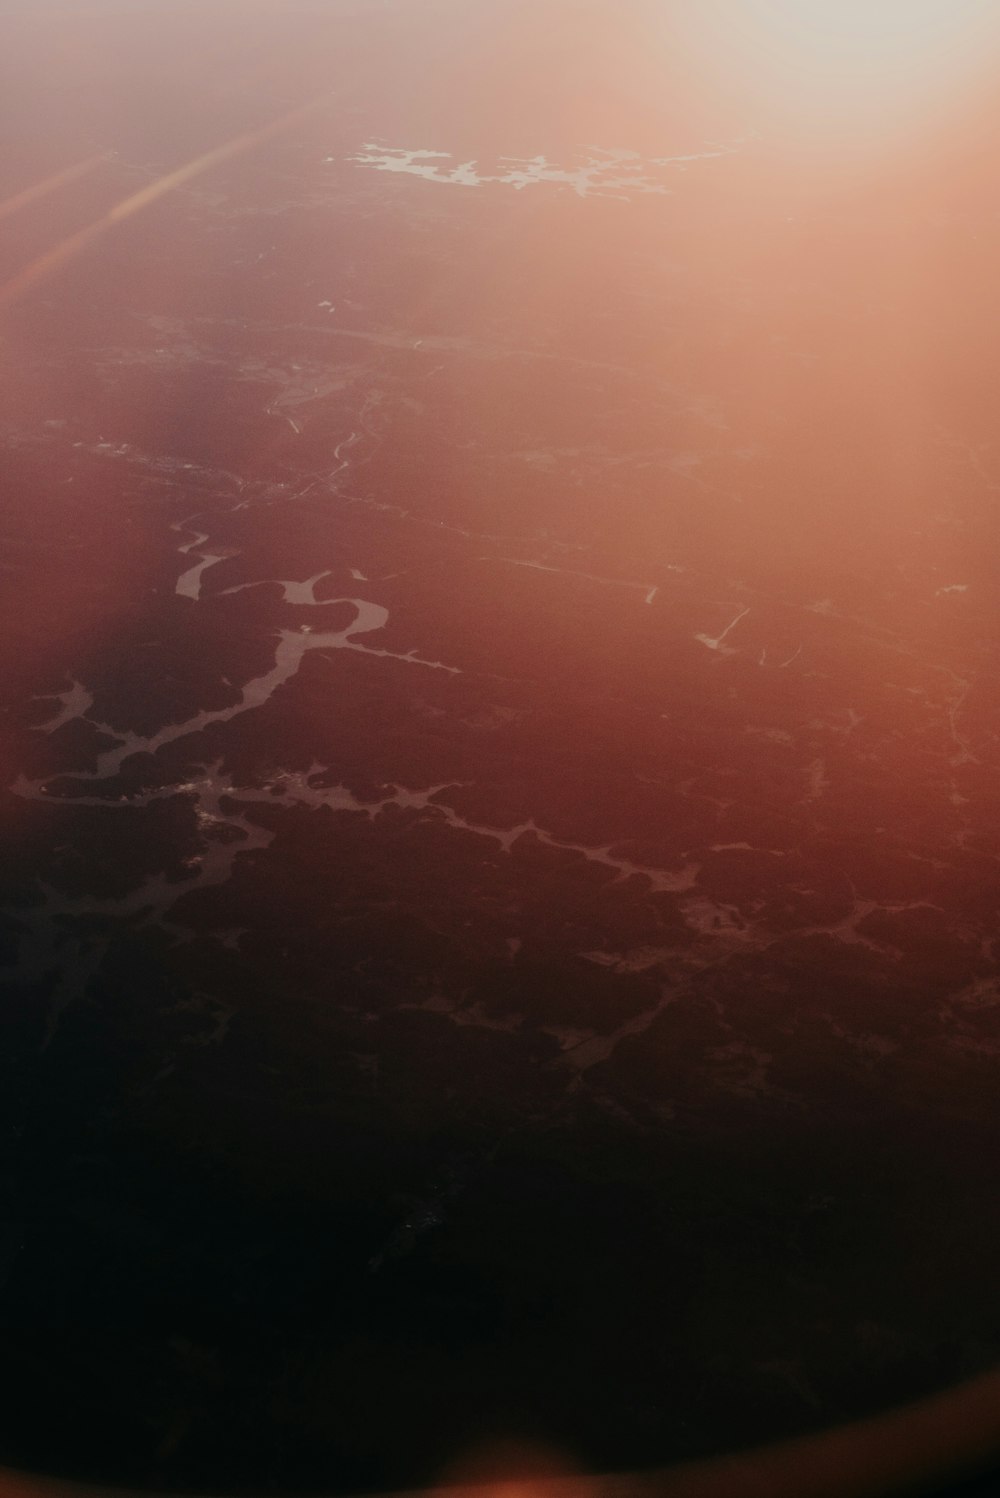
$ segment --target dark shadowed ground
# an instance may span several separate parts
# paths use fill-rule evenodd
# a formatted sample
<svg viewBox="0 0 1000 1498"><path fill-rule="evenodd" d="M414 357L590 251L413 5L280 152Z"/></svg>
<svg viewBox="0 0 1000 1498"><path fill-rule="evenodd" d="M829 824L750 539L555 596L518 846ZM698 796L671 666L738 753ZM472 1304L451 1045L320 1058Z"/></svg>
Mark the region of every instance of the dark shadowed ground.
<svg viewBox="0 0 1000 1498"><path fill-rule="evenodd" d="M987 1369L1000 1351L997 964L1000 841L997 567L997 108L973 80L955 101L832 130L727 74L649 5L381 3L9 6L0 11L2 200L79 164L79 174L0 212L2 281L185 163L249 132L246 149L185 180L0 302L2 818L1 1460L61 1475L179 1488L355 1491L432 1480L475 1444L502 1437L545 1441L590 1469L657 1464L832 1425ZM308 99L317 107L264 139L257 134Z"/></svg>

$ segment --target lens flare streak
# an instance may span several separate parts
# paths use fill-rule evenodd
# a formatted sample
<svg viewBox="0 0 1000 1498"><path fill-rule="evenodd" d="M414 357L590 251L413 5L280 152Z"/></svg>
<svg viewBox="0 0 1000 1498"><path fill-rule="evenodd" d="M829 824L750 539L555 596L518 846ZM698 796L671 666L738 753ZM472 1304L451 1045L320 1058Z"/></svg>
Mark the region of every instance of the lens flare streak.
<svg viewBox="0 0 1000 1498"><path fill-rule="evenodd" d="M325 95L299 106L257 130L245 132L216 147L157 179L121 201L100 218L85 226L39 257L0 287L0 311L19 300L37 286L58 272L114 228L168 194L225 162L241 155L292 128L328 101ZM33 190L36 197L43 190L53 190L50 183L40 184Z"/></svg>

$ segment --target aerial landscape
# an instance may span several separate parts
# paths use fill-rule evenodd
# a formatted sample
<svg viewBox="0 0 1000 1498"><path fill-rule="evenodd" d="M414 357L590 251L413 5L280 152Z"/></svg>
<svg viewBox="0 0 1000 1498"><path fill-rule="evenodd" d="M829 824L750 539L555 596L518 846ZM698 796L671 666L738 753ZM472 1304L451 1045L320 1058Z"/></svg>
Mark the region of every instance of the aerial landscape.
<svg viewBox="0 0 1000 1498"><path fill-rule="evenodd" d="M533 1442L588 1471L651 1469L831 1427L946 1388L999 1362L1000 807L998 109L987 65L1000 57L1000 18L972 2L912 4L909 31L864 29L854 0L832 7L707 0L700 27L680 0L271 0L20 5L0 11L0 987L0 1464L64 1478L181 1491L355 1493L430 1484L489 1442Z"/></svg>

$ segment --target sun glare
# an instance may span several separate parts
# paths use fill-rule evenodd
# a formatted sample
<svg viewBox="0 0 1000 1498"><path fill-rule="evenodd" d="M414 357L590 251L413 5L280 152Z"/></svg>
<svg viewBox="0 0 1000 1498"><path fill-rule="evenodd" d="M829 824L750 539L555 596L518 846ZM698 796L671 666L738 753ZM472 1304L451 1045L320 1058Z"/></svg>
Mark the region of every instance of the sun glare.
<svg viewBox="0 0 1000 1498"><path fill-rule="evenodd" d="M916 121L923 112L953 105L996 60L1000 38L1000 7L992 0L707 0L688 11L671 2L669 26L681 29L737 93L763 95L777 112L791 111L806 132L865 130L871 123Z"/></svg>
<svg viewBox="0 0 1000 1498"><path fill-rule="evenodd" d="M981 0L747 0L742 6L749 27L771 33L775 44L814 56L816 62L825 65L891 64L936 54L940 46L948 47L990 10Z"/></svg>

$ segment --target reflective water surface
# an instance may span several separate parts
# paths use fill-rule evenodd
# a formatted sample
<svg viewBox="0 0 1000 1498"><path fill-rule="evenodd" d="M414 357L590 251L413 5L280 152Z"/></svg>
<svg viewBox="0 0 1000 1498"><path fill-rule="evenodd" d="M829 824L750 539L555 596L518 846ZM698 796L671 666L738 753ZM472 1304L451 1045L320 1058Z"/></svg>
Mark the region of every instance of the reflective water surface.
<svg viewBox="0 0 1000 1498"><path fill-rule="evenodd" d="M1000 828L996 573L998 536L995 17L981 4L856 6L652 3L360 0L8 7L0 18L5 152L0 174L2 857L2 1461L65 1475L154 1486L352 1490L433 1481L486 1440L539 1440L590 1470L669 1463L866 1415L992 1366L1000 1330L994 1262Z"/></svg>

